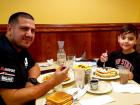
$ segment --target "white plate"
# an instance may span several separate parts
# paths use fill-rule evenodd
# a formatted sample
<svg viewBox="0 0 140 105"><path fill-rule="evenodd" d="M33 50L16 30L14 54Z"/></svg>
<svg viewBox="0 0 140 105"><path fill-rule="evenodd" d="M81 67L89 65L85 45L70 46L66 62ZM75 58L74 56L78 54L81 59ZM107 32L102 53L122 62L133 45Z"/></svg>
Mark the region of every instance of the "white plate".
<svg viewBox="0 0 140 105"><path fill-rule="evenodd" d="M36 98L35 105L46 105L46 101L47 102L46 98L48 94L47 92L45 95L37 99ZM79 89L76 88L70 88L63 91L65 92L72 95ZM82 93L84 91L83 89ZM50 95L52 93L51 91ZM81 93L80 95L82 95Z"/></svg>
<svg viewBox="0 0 140 105"><path fill-rule="evenodd" d="M74 61L73 66L78 65L82 65L91 66L91 67L95 65L94 62L87 62L89 61L85 62L79 61L80 62L75 62Z"/></svg>
<svg viewBox="0 0 140 105"><path fill-rule="evenodd" d="M35 101L35 105L46 105L46 101L47 103L45 96L40 98L39 98Z"/></svg>
<svg viewBox="0 0 140 105"><path fill-rule="evenodd" d="M69 71L69 74L68 74L70 78L70 80L62 82L63 85L70 83L74 81L74 75L73 71Z"/></svg>
<svg viewBox="0 0 140 105"><path fill-rule="evenodd" d="M112 77L110 77L106 78L108 77L104 78L99 76L97 76L93 74L93 76L91 77L103 80L111 80L120 78L120 76L119 75Z"/></svg>
<svg viewBox="0 0 140 105"><path fill-rule="evenodd" d="M49 75L54 73L45 73L47 74L43 74L38 77L37 80L39 83L43 83L44 82L44 78Z"/></svg>
<svg viewBox="0 0 140 105"><path fill-rule="evenodd" d="M117 75L113 77L102 77L95 75L96 69L93 73L92 77L95 78L103 80L111 80L120 78L119 74L119 70L116 70L118 75Z"/></svg>
<svg viewBox="0 0 140 105"><path fill-rule="evenodd" d="M112 91L112 87L110 83L103 81L99 81L98 88L97 90L92 90L90 89L90 85L88 83L86 86L87 91L91 93L98 94L104 94Z"/></svg>
<svg viewBox="0 0 140 105"><path fill-rule="evenodd" d="M61 83L64 85L70 83L74 81L74 73L72 71L68 73L68 74L70 78L70 80L63 82ZM41 83L45 81L43 80L46 76L51 74L54 73L53 71L52 73L48 73L40 75L37 79L38 82Z"/></svg>

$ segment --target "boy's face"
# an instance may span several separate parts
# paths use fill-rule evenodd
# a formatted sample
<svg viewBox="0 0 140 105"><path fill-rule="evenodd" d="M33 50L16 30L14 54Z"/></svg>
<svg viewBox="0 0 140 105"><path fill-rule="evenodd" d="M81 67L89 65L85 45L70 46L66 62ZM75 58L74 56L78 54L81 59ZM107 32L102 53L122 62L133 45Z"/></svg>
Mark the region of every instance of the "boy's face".
<svg viewBox="0 0 140 105"><path fill-rule="evenodd" d="M134 46L135 46L137 42L136 35L135 37L134 33L125 33L118 36L118 42L120 46L124 52L128 52L128 53L134 50Z"/></svg>

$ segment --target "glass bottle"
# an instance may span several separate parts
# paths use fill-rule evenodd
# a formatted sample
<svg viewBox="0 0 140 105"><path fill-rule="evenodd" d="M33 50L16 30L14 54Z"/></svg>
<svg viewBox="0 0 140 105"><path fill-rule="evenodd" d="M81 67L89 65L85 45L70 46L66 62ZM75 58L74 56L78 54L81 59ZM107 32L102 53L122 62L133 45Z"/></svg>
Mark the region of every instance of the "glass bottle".
<svg viewBox="0 0 140 105"><path fill-rule="evenodd" d="M57 63L60 65L65 64L66 60L66 54L64 48L64 41L58 41L58 46L57 59Z"/></svg>

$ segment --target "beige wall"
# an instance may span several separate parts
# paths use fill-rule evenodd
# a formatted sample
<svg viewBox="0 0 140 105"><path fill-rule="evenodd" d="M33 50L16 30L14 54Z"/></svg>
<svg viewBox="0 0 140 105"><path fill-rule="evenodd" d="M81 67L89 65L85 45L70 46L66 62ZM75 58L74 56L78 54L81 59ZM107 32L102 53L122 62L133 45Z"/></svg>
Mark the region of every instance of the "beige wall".
<svg viewBox="0 0 140 105"><path fill-rule="evenodd" d="M125 23L129 22L140 23L140 0L0 0L0 24L6 24L9 16L10 15L15 12L20 11L24 11L32 14L35 18L37 24L71 24L90 23Z"/></svg>

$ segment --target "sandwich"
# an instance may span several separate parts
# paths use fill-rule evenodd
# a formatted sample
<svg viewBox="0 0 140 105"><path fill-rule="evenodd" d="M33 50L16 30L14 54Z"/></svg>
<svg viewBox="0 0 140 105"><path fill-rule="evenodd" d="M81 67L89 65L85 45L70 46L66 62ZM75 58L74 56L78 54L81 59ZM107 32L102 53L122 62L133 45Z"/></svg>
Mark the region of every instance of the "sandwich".
<svg viewBox="0 0 140 105"><path fill-rule="evenodd" d="M47 104L48 105L71 105L73 101L73 99L72 95L69 94L65 92L56 92L52 94L47 97L46 96Z"/></svg>

